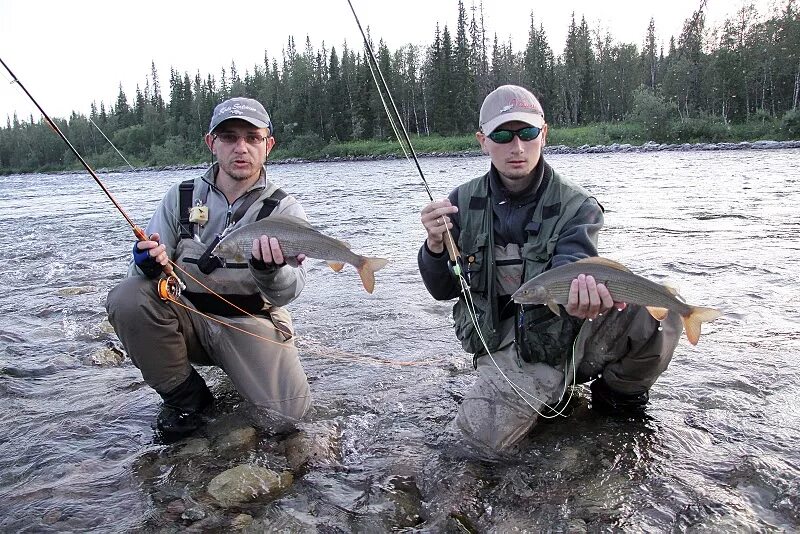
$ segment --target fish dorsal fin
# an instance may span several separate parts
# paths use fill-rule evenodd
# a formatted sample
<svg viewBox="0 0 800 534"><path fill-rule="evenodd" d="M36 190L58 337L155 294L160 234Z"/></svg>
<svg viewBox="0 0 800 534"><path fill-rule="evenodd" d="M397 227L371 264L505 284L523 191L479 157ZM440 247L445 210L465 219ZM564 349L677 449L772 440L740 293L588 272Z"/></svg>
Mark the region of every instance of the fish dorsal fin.
<svg viewBox="0 0 800 534"><path fill-rule="evenodd" d="M589 264L602 265L614 269L627 272L631 272L628 268L621 264L615 261L602 257L591 257L580 259L574 263L584 263Z"/></svg>
<svg viewBox="0 0 800 534"><path fill-rule="evenodd" d="M679 297L680 297L680 295L679 290L675 287L668 285L664 285L664 288L670 293L674 296Z"/></svg>
<svg viewBox="0 0 800 534"><path fill-rule="evenodd" d="M680 294L679 289L677 286L672 283L664 283L663 286L670 294L683 300Z"/></svg>
<svg viewBox="0 0 800 534"><path fill-rule="evenodd" d="M295 216L284 214L280 214L278 215L270 215L268 218L275 221L282 221L307 228L312 229L316 229L312 224L305 220L301 218Z"/></svg>

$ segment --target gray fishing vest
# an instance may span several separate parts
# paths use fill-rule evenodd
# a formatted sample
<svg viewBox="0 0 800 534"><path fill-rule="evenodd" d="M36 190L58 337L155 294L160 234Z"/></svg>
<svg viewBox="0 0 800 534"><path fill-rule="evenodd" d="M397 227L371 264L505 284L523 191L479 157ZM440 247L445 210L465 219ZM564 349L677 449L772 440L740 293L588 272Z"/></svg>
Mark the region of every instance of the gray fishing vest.
<svg viewBox="0 0 800 534"><path fill-rule="evenodd" d="M493 211L488 174L466 183L458 188L460 231L458 244L463 262L464 274L468 281L478 324L489 351L497 350L501 341L498 296L514 291L508 284L509 272L497 263L493 226ZM562 229L577 213L581 206L590 196L583 188L561 177L554 171L543 179L547 182L527 226L527 239L518 252L522 262L520 279L516 287L544 271L552 257ZM563 313L561 317L555 315L545 306L519 308L515 314L516 340L520 354L526 361L539 361L556 364L570 348L582 322ZM477 355L487 354L467 309L463 294L453 307L455 332L465 351ZM499 282L498 276L503 276L504 280Z"/></svg>
<svg viewBox="0 0 800 534"><path fill-rule="evenodd" d="M205 205L210 186L201 176L181 183L179 187L178 213L180 214L180 238L176 247L176 263L190 275L180 274L187 288L181 293L200 310L209 313L228 316L245 315L237 307L254 314L263 312L270 304L265 301L250 272L248 262L226 262L215 266L210 273L207 268L202 268L204 256L212 242L207 238L208 243L202 243L193 238L198 232L195 223L189 223L189 210L199 199ZM286 193L274 184L267 182L267 187L244 204L241 214L236 213L237 227L258 220L271 214ZM228 304L218 297L210 293L209 289L235 306ZM212 213L211 217L221 215ZM204 259L208 262L208 253Z"/></svg>

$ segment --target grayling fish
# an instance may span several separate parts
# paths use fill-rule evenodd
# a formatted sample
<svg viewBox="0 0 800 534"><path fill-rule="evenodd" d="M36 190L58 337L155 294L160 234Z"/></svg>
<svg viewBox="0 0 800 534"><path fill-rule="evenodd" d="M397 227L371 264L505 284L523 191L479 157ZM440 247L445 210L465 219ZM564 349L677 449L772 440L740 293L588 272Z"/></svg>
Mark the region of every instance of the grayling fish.
<svg viewBox="0 0 800 534"><path fill-rule="evenodd" d="M337 273L347 263L356 267L367 292L372 293L374 288L374 272L382 268L389 262L385 259L361 256L351 251L347 243L322 234L309 223L303 219L288 215L273 215L236 228L222 238L214 252L215 255L226 260L242 262L247 261L251 256L253 240L265 235L277 238L285 257L292 259L301 254L314 258L325 260Z"/></svg>
<svg viewBox="0 0 800 534"><path fill-rule="evenodd" d="M632 273L624 266L609 259L598 257L590 257L551 269L540 274L523 284L511 297L517 304L546 304L555 314L560 315L558 304L567 305L571 282L581 274L592 275L596 282L604 284L615 301L645 306L653 317L662 321L670 310L680 315L689 341L693 344L697 343L700 336L702 322L711 322L723 314L716 309L692 306L684 302L674 289L651 281Z"/></svg>

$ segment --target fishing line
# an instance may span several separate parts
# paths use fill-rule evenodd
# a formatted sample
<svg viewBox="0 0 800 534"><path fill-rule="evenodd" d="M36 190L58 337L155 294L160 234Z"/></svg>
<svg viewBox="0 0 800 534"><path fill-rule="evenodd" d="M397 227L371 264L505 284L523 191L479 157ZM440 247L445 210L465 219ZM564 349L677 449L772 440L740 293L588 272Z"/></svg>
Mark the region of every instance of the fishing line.
<svg viewBox="0 0 800 534"><path fill-rule="evenodd" d="M90 175L101 188L108 198L122 215L133 230L138 240L147 240L148 238L142 229L137 226L103 183L91 167L54 122L15 75L4 61L0 57L0 63L6 69L13 79L12 83L17 84L24 92L41 113L48 124L59 136L67 145L70 150L84 167Z"/></svg>
<svg viewBox="0 0 800 534"><path fill-rule="evenodd" d="M133 171L136 171L135 167L131 164L117 148L114 144L106 135L100 128L92 119L91 117L87 117L89 121L100 133L112 147L117 153Z"/></svg>
<svg viewBox="0 0 800 534"><path fill-rule="evenodd" d="M141 241L150 239L141 228L136 225L128 214L117 201L90 166L65 135L34 98L4 61L0 57L0 62L12 78L11 83L16 84L28 97L38 109L50 127L67 145L71 151L99 186L132 228L137 239ZM166 274L174 278L181 287L185 287L178 277L174 274L176 268L215 295L210 289L170 259L169 263L170 269ZM187 307L167 292L166 296L173 297L166 299L182 307ZM240 309L219 295L216 296L236 309ZM252 333L248 333L262 339L267 339ZM232 325L228 325L235 329L242 330ZM113 145L109 139L103 134L106 139ZM128 161L120 154L126 162ZM212 320L216 319L206 316Z"/></svg>
<svg viewBox="0 0 800 534"><path fill-rule="evenodd" d="M373 71L373 78L382 101L383 101L382 91L386 92L386 96L391 105L394 116L384 102L389 119L393 126L398 141L404 151L403 144L405 142L430 200L434 201L433 194L422 170L414 148L391 93L387 82L381 70L368 38L353 7L351 0L347 0L355 20L363 39L365 48L368 54L366 58L371 70L373 64L381 83L379 84ZM452 262L454 272L460 275L461 271L461 260L459 251L447 224L447 219L442 217L446 233L445 246ZM396 118L403 136L401 137L393 122Z"/></svg>
<svg viewBox="0 0 800 534"><path fill-rule="evenodd" d="M141 241L150 239L143 230L134 223L132 219L102 182L95 172L60 129L39 104L4 61L0 57L0 63L12 78L8 83L17 85L38 109L49 126L64 142L132 228L137 239ZM221 300L235 309L254 319L264 321L263 317L257 317L234 304L215 292L172 260L168 258L169 272L164 272L182 288L186 287L174 271L179 271ZM213 321L264 341L278 344L282 343L265 337L230 324L202 312L177 300L177 295L166 292L162 295L166 300L183 308ZM439 364L442 360L416 361L396 361L339 351L340 359L347 359L351 361L355 359L367 360L371 363L379 363L388 365L411 366ZM92 123L126 163L135 171L136 170L95 123L89 118ZM286 332L272 323L276 330L282 334L295 339L300 339L290 332ZM171 209L167 208L172 217L179 220Z"/></svg>
<svg viewBox="0 0 800 534"><path fill-rule="evenodd" d="M458 278L470 318L488 355L499 372L504 379L524 402L536 413L543 418L551 418L562 415L572 397L572 390L570 387L570 396L562 409L557 411L541 399L523 389L512 381L500 368L490 351L480 328L472 299L470 286L463 276L461 266L461 257L451 232L447 225L447 219L444 215L441 219L445 227L446 236L445 245L449 254L454 274ZM363 39L367 55L366 59L388 117L401 148L408 158L406 151L407 146L429 198L433 203L434 199L430 187L425 177L407 131L398 110L388 85L375 56L370 43L357 15L351 0L347 1ZM540 403L552 411L554 415L545 415L527 401L526 396ZM568 386L568 376L565 368L564 373L564 388L561 397L565 394ZM403 136L401 137L395 125L395 118L399 124ZM572 359L573 372L575 372L574 346L573 344ZM391 112L383 96L384 91L391 105Z"/></svg>
<svg viewBox="0 0 800 534"><path fill-rule="evenodd" d="M421 359L401 361L363 354L331 349L327 346L320 348L318 343L310 339L282 329L270 320L270 325L289 339L315 345L314 349L307 351L329 359L353 362L361 362L381 365L406 367L438 365L446 361L442 359L431 360ZM182 302L176 296L170 295L167 300L188 311L201 316L212 321L263 341L283 346L284 342L276 341L218 319ZM245 310L218 294L189 272L176 263L169 259L170 264L177 270L225 303L243 314L259 322L268 321L262 316L257 316ZM174 212L169 207L164 206L173 219L177 219Z"/></svg>

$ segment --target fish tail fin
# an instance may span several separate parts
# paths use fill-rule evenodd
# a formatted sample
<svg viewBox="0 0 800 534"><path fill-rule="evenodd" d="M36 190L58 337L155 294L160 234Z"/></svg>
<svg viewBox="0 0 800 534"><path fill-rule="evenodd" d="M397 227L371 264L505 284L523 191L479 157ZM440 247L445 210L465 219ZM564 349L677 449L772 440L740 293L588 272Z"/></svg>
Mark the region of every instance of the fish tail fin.
<svg viewBox="0 0 800 534"><path fill-rule="evenodd" d="M721 316L722 312L713 308L699 307L692 307L689 314L681 317L687 337L691 344L696 345L699 339L701 332L701 326L703 322L709 322L714 320Z"/></svg>
<svg viewBox="0 0 800 534"><path fill-rule="evenodd" d="M374 289L374 285L375 281L374 277L374 273L384 267L388 262L388 260L381 258L366 258L358 270L363 285L366 291L371 294Z"/></svg>
<svg viewBox="0 0 800 534"><path fill-rule="evenodd" d="M340 272L343 268L345 264L342 262L337 262L331 261L327 263L331 268L333 270L336 272Z"/></svg>

